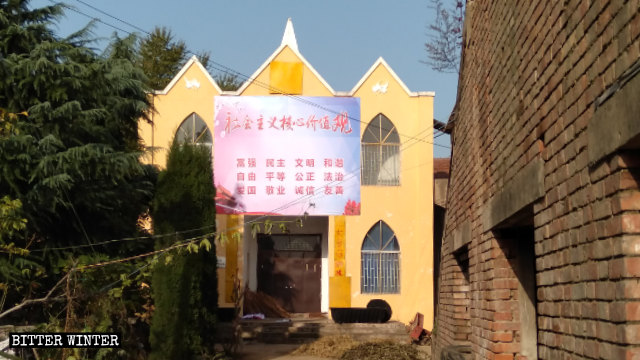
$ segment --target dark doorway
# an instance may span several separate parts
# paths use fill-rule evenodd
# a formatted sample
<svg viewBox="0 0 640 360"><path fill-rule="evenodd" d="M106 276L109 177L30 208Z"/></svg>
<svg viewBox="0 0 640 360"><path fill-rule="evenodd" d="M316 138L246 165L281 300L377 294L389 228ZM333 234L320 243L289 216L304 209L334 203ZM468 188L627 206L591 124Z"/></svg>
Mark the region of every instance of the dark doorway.
<svg viewBox="0 0 640 360"><path fill-rule="evenodd" d="M258 234L258 259L257 268L258 290L273 297L288 311L294 313L309 313L320 312L321 306L321 235L317 234L309 235L292 235L286 234L278 235Z"/></svg>
<svg viewBox="0 0 640 360"><path fill-rule="evenodd" d="M500 246L505 253L518 281L518 302L520 318L520 341L521 349L520 354L528 359L537 359L537 318L536 277L534 227L523 220L520 224L514 224L510 227L502 228L495 233Z"/></svg>

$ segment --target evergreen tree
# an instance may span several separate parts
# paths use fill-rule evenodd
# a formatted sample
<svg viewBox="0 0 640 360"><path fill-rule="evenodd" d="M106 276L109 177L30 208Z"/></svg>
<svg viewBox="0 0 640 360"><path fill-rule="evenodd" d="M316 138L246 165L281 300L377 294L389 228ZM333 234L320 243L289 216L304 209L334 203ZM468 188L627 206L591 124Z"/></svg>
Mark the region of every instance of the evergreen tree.
<svg viewBox="0 0 640 360"><path fill-rule="evenodd" d="M42 266L38 271L44 284L36 284L35 271L27 271L24 279L0 279L5 284L13 282L19 292L8 296L5 305L10 306L26 297L42 296L60 277L59 268L66 258L90 255L97 257L131 254L133 247L145 247L142 243L127 242L132 246L84 247L97 241L131 236L138 231L137 219L148 207L153 194L154 170L138 162L141 152L137 130L139 119L144 118L149 109L144 73L132 63L131 51L124 51L127 41L116 39L117 44L104 54L97 54L87 46L86 29L66 39L58 38L51 29L53 22L63 13L60 4L31 10L28 0L0 0L0 106L6 113L17 114L10 131L4 131L0 139L0 198L18 200L21 206L14 209L15 216L26 219L25 227L11 234L11 239L1 239L6 244L10 240L21 248L28 248L31 252L21 257L12 257L14 266L35 262ZM49 251L58 247L73 247L65 251Z"/></svg>
<svg viewBox="0 0 640 360"><path fill-rule="evenodd" d="M214 74L214 78L221 90L226 91L234 91L240 88L242 84L237 75L228 72L219 73L215 75Z"/></svg>
<svg viewBox="0 0 640 360"><path fill-rule="evenodd" d="M155 308L151 323L150 343L152 348L150 359L191 359L205 351L213 350L213 338L217 300L216 258L215 247L211 246L209 251L185 252L169 255L155 266L152 281L152 286ZM158 180L156 197L153 202L152 212L155 234L169 234L194 229L200 229L171 237L160 238L157 243L157 248L164 248L187 238L202 236L215 231L215 192L213 184L210 149L193 144L180 144L175 141L169 152L166 170L161 173Z"/></svg>
<svg viewBox="0 0 640 360"><path fill-rule="evenodd" d="M141 67L148 78L148 83L149 87L155 90L161 90L166 86L177 73L186 60L187 56L187 50L184 42L174 40L174 37L170 30L164 27L156 27L149 35L141 40L139 47L139 54Z"/></svg>
<svg viewBox="0 0 640 360"><path fill-rule="evenodd" d="M186 61L189 53L183 40L175 40L173 35L170 30L164 27L156 27L151 33L140 41L137 55L139 64L148 78L147 85L151 88L157 90L164 89L177 73ZM212 76L223 91L233 91L238 89L242 84L237 75L226 72L219 72ZM209 52L201 51L196 54L197 58L208 71L213 75L215 69L211 69L211 57Z"/></svg>

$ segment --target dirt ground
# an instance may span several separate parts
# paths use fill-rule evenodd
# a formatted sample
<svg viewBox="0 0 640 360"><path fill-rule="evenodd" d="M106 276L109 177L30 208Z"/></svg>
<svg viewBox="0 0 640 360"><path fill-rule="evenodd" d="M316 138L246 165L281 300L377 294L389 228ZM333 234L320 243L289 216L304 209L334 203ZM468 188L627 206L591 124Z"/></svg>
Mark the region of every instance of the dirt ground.
<svg viewBox="0 0 640 360"><path fill-rule="evenodd" d="M272 360L328 360L328 358L304 355L292 355L291 353L301 345L291 344L268 344L254 343L252 344L245 344L242 349L238 358L240 360L260 360L265 359Z"/></svg>
<svg viewBox="0 0 640 360"><path fill-rule="evenodd" d="M243 360L322 360L333 360L333 358L321 357L305 355L295 355L291 354L301 345L291 344L272 344L253 343L249 344L245 344L242 349L240 356L236 359ZM418 348L421 353L426 353L425 358L430 359L431 347L429 346L422 346Z"/></svg>

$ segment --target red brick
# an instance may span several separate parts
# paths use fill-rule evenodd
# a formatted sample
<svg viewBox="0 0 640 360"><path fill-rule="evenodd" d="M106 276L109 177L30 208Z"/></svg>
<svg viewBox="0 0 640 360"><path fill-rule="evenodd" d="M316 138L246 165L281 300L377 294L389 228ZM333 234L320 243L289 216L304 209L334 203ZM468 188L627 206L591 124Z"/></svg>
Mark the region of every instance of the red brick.
<svg viewBox="0 0 640 360"><path fill-rule="evenodd" d="M624 275L627 277L633 277L637 278L640 277L640 257L627 257L629 258L625 258L625 270Z"/></svg>
<svg viewBox="0 0 640 360"><path fill-rule="evenodd" d="M510 332L500 332L494 333L490 336L489 340L496 342L512 342L513 340L513 332L508 331Z"/></svg>
<svg viewBox="0 0 640 360"><path fill-rule="evenodd" d="M640 345L640 324L626 324L623 326L619 326L619 330L620 336L625 343L630 344L636 345Z"/></svg>
<svg viewBox="0 0 640 360"><path fill-rule="evenodd" d="M514 359L514 355L512 354L497 354L494 356L494 360L512 360Z"/></svg>
<svg viewBox="0 0 640 360"><path fill-rule="evenodd" d="M471 342L477 359L516 359L520 337L518 280L511 261L502 256L509 253L493 231L482 227L483 210L490 199L504 188L527 162L541 154L544 160L544 197L533 202L538 324L538 355L544 359L595 358L624 359L640 355L640 339L634 326L640 323L640 156L637 150L621 149L592 165L589 158L590 127L595 113L594 101L640 56L640 0L546 2L535 0L530 2L473 2L466 14L468 48L460 75L459 98L454 115L455 137L445 235L467 220L474 223L469 251L471 280L465 296L456 299L457 308L451 303L459 284L441 282L438 327L443 339L434 338L434 345L449 343L457 336ZM445 239L441 271L444 280L462 279ZM455 314L469 318L467 328L463 319L454 319Z"/></svg>
<svg viewBox="0 0 640 360"><path fill-rule="evenodd" d="M621 193L618 199L619 210L621 211L640 210L640 191L634 191L628 192Z"/></svg>
<svg viewBox="0 0 640 360"><path fill-rule="evenodd" d="M640 213L636 214L637 213L632 213L628 214L623 214L621 217L621 227L623 232L628 233L640 233Z"/></svg>
<svg viewBox="0 0 640 360"><path fill-rule="evenodd" d="M488 348L492 351L496 353L515 353L520 351L520 344L514 343L494 343Z"/></svg>

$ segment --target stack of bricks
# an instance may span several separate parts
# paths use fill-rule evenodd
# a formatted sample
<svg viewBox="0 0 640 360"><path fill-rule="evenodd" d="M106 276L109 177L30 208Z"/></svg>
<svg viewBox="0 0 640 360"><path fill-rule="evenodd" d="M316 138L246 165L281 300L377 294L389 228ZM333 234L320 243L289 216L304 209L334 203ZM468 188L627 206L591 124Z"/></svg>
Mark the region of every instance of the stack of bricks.
<svg viewBox="0 0 640 360"><path fill-rule="evenodd" d="M444 238L441 252L440 273L433 349L436 360L448 346L467 345L476 359L504 360L533 358L550 359L602 358L607 359L640 359L640 149L640 0L491 1L487 0L467 0L463 50L457 103L449 125L453 128L452 164L447 200ZM526 281L518 269L522 260L518 247L525 241L517 230L531 228L532 258L534 319L525 326ZM524 328L533 324L533 334ZM533 339L534 349L525 345Z"/></svg>

